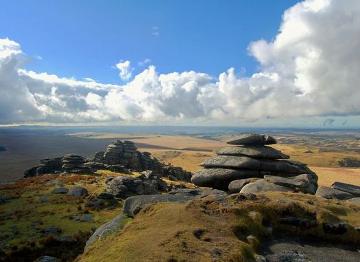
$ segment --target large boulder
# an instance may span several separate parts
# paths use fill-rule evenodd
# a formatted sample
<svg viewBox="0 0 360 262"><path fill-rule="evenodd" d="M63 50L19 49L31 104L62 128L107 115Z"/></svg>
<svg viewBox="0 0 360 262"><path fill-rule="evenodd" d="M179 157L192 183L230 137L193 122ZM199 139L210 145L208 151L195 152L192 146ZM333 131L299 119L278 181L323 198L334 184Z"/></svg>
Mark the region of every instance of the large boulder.
<svg viewBox="0 0 360 262"><path fill-rule="evenodd" d="M117 232L122 229L124 225L125 225L128 218L128 217L123 214L120 214L110 221L102 225L98 228L96 230L88 240L86 243L85 250L86 251L90 246L93 243L97 240L114 233Z"/></svg>
<svg viewBox="0 0 360 262"><path fill-rule="evenodd" d="M295 162L286 160L261 160L248 157L244 156L229 156L219 155L204 161L202 164L203 167L208 168L223 168L253 170L276 172L286 174L294 174L311 173L311 169L310 171L305 164Z"/></svg>
<svg viewBox="0 0 360 262"><path fill-rule="evenodd" d="M289 157L290 156L284 154L280 151L273 148L269 147L266 146L262 147L257 146L257 147L232 146L233 147L225 147L218 150L215 152L219 155L241 156L247 156L255 158L266 159L288 159Z"/></svg>
<svg viewBox="0 0 360 262"><path fill-rule="evenodd" d="M322 186L320 186L317 190L315 195L319 197L325 198L328 199L336 199L343 200L350 199L354 197L352 194L342 191L333 188Z"/></svg>
<svg viewBox="0 0 360 262"><path fill-rule="evenodd" d="M287 192L294 192L294 189L287 187L274 184L266 181L267 180L262 179L246 185L241 189L240 193L251 193L255 194L258 193L274 191Z"/></svg>
<svg viewBox="0 0 360 262"><path fill-rule="evenodd" d="M227 142L228 144L235 145L255 146L262 146L271 144L275 144L277 143L276 139L271 136L266 135L254 134L247 134L239 136L232 140Z"/></svg>
<svg viewBox="0 0 360 262"><path fill-rule="evenodd" d="M167 194L146 195L142 195L130 197L125 200L123 210L124 214L130 217L134 217L138 212L148 205L160 202L186 202L195 198L200 197L212 196L217 199L224 198L227 194L223 191L218 190L214 189L204 188L198 188L196 189L181 189L174 191L170 192Z"/></svg>
<svg viewBox="0 0 360 262"><path fill-rule="evenodd" d="M331 188L346 192L351 194L355 196L353 197L360 197L360 186L358 186L350 184L339 182L334 182L331 186Z"/></svg>
<svg viewBox="0 0 360 262"><path fill-rule="evenodd" d="M240 170L220 168L212 168L206 169L201 170L193 175L191 179L192 183L198 186L209 187L227 190L228 185L231 181L236 180L247 178L255 177L259 177L263 176L258 171L254 170Z"/></svg>

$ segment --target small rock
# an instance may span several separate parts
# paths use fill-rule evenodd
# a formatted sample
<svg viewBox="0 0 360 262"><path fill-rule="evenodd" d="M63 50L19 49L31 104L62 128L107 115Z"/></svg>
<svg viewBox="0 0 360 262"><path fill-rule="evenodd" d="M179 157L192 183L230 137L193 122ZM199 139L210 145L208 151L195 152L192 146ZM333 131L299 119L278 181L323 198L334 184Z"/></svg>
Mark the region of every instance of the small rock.
<svg viewBox="0 0 360 262"><path fill-rule="evenodd" d="M54 188L51 193L56 194L67 194L69 190L70 189L68 189L64 187L57 187L59 188Z"/></svg>
<svg viewBox="0 0 360 262"><path fill-rule="evenodd" d="M48 227L47 227L41 230L41 232L45 235L57 235L61 233L62 231L62 229L58 227L52 226Z"/></svg>
<svg viewBox="0 0 360 262"><path fill-rule="evenodd" d="M323 228L324 232L328 234L341 235L346 233L347 231L347 224L345 223L341 223L342 222L338 223L332 223L334 224L327 223L323 223Z"/></svg>
<svg viewBox="0 0 360 262"><path fill-rule="evenodd" d="M312 262L303 252L296 250L285 250L281 252L276 254L268 255L266 257L267 261L270 262Z"/></svg>
<svg viewBox="0 0 360 262"><path fill-rule="evenodd" d="M87 196L88 194L88 192L86 188L77 186L78 187L74 187L69 190L67 194L75 197L80 197Z"/></svg>
<svg viewBox="0 0 360 262"><path fill-rule="evenodd" d="M40 257L33 262L60 262L60 259L56 258L57 257L47 256L42 256Z"/></svg>

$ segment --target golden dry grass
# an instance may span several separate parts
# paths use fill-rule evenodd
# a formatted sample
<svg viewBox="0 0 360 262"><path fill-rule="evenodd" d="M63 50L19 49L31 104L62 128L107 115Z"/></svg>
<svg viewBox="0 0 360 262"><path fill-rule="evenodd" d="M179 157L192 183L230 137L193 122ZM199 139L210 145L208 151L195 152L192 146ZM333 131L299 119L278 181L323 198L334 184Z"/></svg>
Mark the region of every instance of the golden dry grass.
<svg viewBox="0 0 360 262"><path fill-rule="evenodd" d="M221 201L216 200L210 196L202 199L193 200L188 203L160 203L149 206L144 209L126 226L122 232L118 232L94 243L85 254L78 258L78 261L176 261L214 261L214 257L219 261L249 262L254 261L253 256L257 251L257 243L271 236L271 232L263 224L271 224L274 232L282 232L289 236L310 236L315 239L339 243L356 244L360 243L360 238L355 229L360 225L360 211L359 207L338 201L321 199L311 195L288 193L274 192L258 195L256 199L244 200L241 196L234 194ZM323 223L335 223L340 221L346 222L349 226L347 232L342 235L333 235L325 233L323 229ZM301 228L279 223L279 217L292 216L310 221L317 221L313 226ZM203 232L198 238L194 233L199 230ZM249 235L253 236L254 241L246 240Z"/></svg>
<svg viewBox="0 0 360 262"><path fill-rule="evenodd" d="M109 237L94 244L79 260L80 261L154 261L212 261L212 250L217 249L221 250L225 257L223 261L254 261L246 259L252 255L243 250L249 249L248 245L238 240L232 231L228 216L222 219L217 216L210 216L203 213L200 209L191 207L189 208L184 204L165 203L167 204L158 204L146 209L129 224L124 229L120 234ZM198 229L202 229L205 232L203 237L210 239L207 241L196 238L193 232Z"/></svg>

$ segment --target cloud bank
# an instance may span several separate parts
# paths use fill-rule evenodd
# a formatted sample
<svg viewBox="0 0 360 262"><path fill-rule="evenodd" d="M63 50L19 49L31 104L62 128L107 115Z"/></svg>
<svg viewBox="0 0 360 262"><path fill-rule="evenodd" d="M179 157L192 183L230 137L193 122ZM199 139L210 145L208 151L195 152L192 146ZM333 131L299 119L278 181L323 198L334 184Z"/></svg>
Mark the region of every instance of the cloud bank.
<svg viewBox="0 0 360 262"><path fill-rule="evenodd" d="M148 66L144 71L132 77L133 72L129 61L120 62L117 66L121 80L128 81L121 85L102 84L90 79L84 81L25 70L24 65L27 59L19 44L9 39L0 39L0 123L42 122L61 123L112 121L143 122L191 122L212 121L219 124L223 121L259 121L263 119L316 116L360 115L360 28L360 0L339 1L333 0L306 0L295 5L285 12L278 33L272 41L260 40L250 43L248 52L260 63L258 72L248 77L238 76L233 67L216 77L194 71L159 74L153 65Z"/></svg>

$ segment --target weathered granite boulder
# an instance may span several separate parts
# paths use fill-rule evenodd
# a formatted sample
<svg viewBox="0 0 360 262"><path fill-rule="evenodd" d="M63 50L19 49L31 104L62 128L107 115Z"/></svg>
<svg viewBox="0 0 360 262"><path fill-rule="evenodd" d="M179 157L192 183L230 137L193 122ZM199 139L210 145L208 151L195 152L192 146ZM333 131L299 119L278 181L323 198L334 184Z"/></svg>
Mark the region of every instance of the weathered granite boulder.
<svg viewBox="0 0 360 262"><path fill-rule="evenodd" d="M123 209L123 213L130 217L134 217L138 212L146 206L150 204L161 202L185 202L191 200L195 198L200 197L212 196L216 198L224 198L228 195L223 191L206 188L199 188L197 189L181 189L170 192L167 194L145 195L142 195L130 197L125 200Z"/></svg>
<svg viewBox="0 0 360 262"><path fill-rule="evenodd" d="M254 158L267 159L288 159L289 157L290 156L284 154L280 151L270 147L266 146L262 147L260 146L254 147L255 146L250 147L240 146L237 147L234 146L230 147L225 147L220 149L216 151L217 155L221 155L240 156L246 156Z"/></svg>
<svg viewBox="0 0 360 262"><path fill-rule="evenodd" d="M24 173L24 177L31 177L46 174L52 173L56 173L61 172L62 166L62 157L57 157L59 158L45 159L40 160L40 165L38 165L29 169L27 169Z"/></svg>
<svg viewBox="0 0 360 262"><path fill-rule="evenodd" d="M292 188L296 191L306 193L315 194L317 187L317 179L316 175L312 174L302 174L297 176L286 178L285 177L273 176L265 175L264 177L265 181L278 185L287 187Z"/></svg>
<svg viewBox="0 0 360 262"><path fill-rule="evenodd" d="M260 172L255 170L240 170L220 168L210 168L208 169L204 169L197 172L192 176L191 180L195 185L203 187L210 187L218 189L227 189L228 185L231 181L241 179L255 177L261 177Z"/></svg>
<svg viewBox="0 0 360 262"><path fill-rule="evenodd" d="M342 191L332 188L323 186L319 186L317 190L315 195L319 197L322 197L328 199L334 199L345 200L350 199L354 197L352 194Z"/></svg>
<svg viewBox="0 0 360 262"><path fill-rule="evenodd" d="M203 162L202 166L209 168L221 168L244 169L264 171L275 172L287 174L299 174L312 172L305 166L307 165L285 160L261 160L248 157L244 156L225 156L221 155L207 160Z"/></svg>
<svg viewBox="0 0 360 262"><path fill-rule="evenodd" d="M295 190L289 187L282 186L265 181L267 180L262 179L260 180L258 180L252 183L249 183L242 188L240 192L241 193L251 193L255 194L258 193L274 191L285 192L295 192Z"/></svg>
<svg viewBox="0 0 360 262"><path fill-rule="evenodd" d="M86 251L90 246L93 243L97 240L102 238L119 231L120 230L121 230L126 223L127 219L128 219L126 215L120 214L110 221L102 225L98 228L96 230L88 240L86 243L85 250Z"/></svg>
<svg viewBox="0 0 360 262"><path fill-rule="evenodd" d="M228 144L235 145L255 146L262 146L271 144L275 144L277 143L276 139L271 136L266 135L254 134L247 134L239 136L232 140L227 142Z"/></svg>
<svg viewBox="0 0 360 262"><path fill-rule="evenodd" d="M252 183L260 179L261 178L249 178L245 179L233 180L232 183L231 181L228 187L229 193L239 193L244 186L250 183Z"/></svg>
<svg viewBox="0 0 360 262"><path fill-rule="evenodd" d="M339 182L334 182L331 186L331 188L335 189L352 194L355 197L360 197L360 186L358 186L350 184Z"/></svg>

